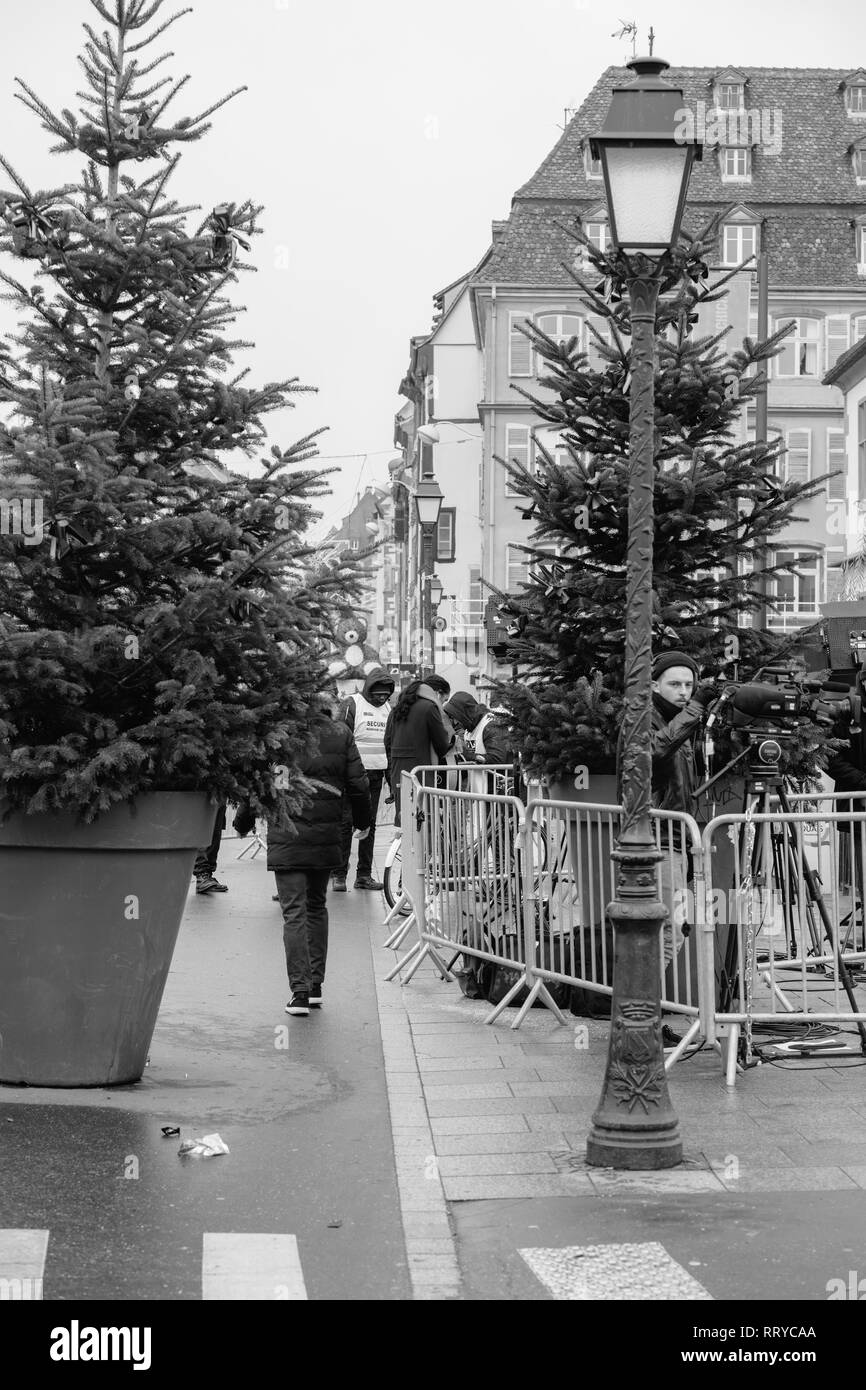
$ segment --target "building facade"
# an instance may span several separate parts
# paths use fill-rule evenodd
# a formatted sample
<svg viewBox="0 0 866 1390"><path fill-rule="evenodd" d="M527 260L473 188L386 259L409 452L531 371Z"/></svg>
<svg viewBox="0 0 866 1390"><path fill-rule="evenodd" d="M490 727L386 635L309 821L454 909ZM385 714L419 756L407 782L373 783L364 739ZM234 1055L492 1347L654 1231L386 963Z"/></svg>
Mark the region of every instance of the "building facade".
<svg viewBox="0 0 866 1390"><path fill-rule="evenodd" d="M792 334L773 364L768 389L768 433L785 441L780 473L799 480L833 475L776 543L774 560L795 565L795 572L772 581L781 609L767 614L768 627L785 632L817 621L821 603L838 595L852 521L866 482L846 456L846 410L834 367L866 337L866 70L683 68L665 74L684 93L683 135L704 142L703 162L694 164L683 225L696 234L718 219L710 281L737 268L724 299L703 308L695 331L699 336L727 329L730 351L758 333L757 256L766 256L769 332L793 323ZM469 619L479 671L487 675L496 666L477 622L487 610L487 588L516 592L528 574L524 546L532 532L500 461L506 457L533 468L540 446L557 453L557 438L543 430L522 390L538 395L538 362L520 326L530 320L554 339L576 336L594 361L592 326L604 333L604 321L594 318L571 272L584 269L583 254L569 233L575 226L602 251L611 244L601 167L591 156L589 138L602 127L613 87L632 77L628 68L606 69L536 173L515 193L509 219L494 222L491 246L470 276L441 294L442 317L427 338L413 340L412 368L403 384L416 392L404 456L418 471L434 468L456 517L452 566L455 616ZM474 421L481 440L471 450L451 447L460 430L441 428L435 455L414 443L421 424L446 420L470 433ZM739 438L754 438L758 422L754 405L743 405ZM478 458L477 480L469 462Z"/></svg>

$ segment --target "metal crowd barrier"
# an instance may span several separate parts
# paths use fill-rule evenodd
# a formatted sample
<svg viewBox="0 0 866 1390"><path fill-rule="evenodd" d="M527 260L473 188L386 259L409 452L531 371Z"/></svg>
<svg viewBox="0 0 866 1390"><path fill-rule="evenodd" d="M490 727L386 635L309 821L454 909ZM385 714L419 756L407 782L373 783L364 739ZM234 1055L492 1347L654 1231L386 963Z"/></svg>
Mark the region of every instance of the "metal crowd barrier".
<svg viewBox="0 0 866 1390"><path fill-rule="evenodd" d="M714 941L713 966L716 994L712 1011L702 1018L702 1030L709 1043L725 1048L727 1084L735 1083L739 1042L743 1037L746 1063L752 1055L752 1030L755 1025L827 1024L856 1026L866 1051L866 1015L846 989L853 984L866 956L863 885L866 880L866 792L788 794L789 812L770 799L767 809L717 817L703 829L703 860L708 867L706 913ZM862 808L835 810L840 802Z"/></svg>
<svg viewBox="0 0 866 1390"><path fill-rule="evenodd" d="M845 975L866 963L866 793L789 794L790 811L770 807L715 817L702 832L690 816L654 810L651 816L662 860L658 870L660 895L671 917L659 940L662 1009L685 1017L690 1025L665 1065L671 1067L691 1044L703 1041L721 1051L728 1083L734 1085L741 1037L749 1061L753 1025L780 1023L857 1025L866 1052L866 1014L848 992L856 982ZM416 769L402 778L403 889L411 904L415 943L387 978L404 974L406 984L427 957L447 979L458 960L483 961L506 972L507 990L485 1021L493 1023L522 990L524 994L511 1026L517 1029L537 999L562 1023L566 1021L550 990L557 984L599 996L613 994L613 938L605 907L616 897L614 849L621 816L620 807L532 798L526 806L512 794L478 790L478 767ZM674 955L673 942L684 927L682 946ZM505 768L482 772L502 776Z"/></svg>
<svg viewBox="0 0 866 1390"><path fill-rule="evenodd" d="M615 896L613 849L619 826L621 808L534 799L525 806L515 796L460 789L478 785L478 777L501 778L509 769L450 769L416 769L403 777L401 816L404 833L403 889L410 902L417 940L386 978L402 975L406 984L428 956L446 979L458 958L485 962L506 972L507 989L486 1020L492 1024L521 991L526 991L511 1028L518 1028L537 998L563 1023L567 1022L548 987L556 983L609 997L612 993L613 943L604 908ZM695 821L676 813L653 812L657 843L663 854L659 885L674 922L689 929L697 926L689 905L704 905L700 835ZM675 964L666 969L663 1006L690 1018L690 1030L670 1062L677 1060L698 1028L700 981L695 935L689 934ZM659 940L660 972L664 967L664 942Z"/></svg>

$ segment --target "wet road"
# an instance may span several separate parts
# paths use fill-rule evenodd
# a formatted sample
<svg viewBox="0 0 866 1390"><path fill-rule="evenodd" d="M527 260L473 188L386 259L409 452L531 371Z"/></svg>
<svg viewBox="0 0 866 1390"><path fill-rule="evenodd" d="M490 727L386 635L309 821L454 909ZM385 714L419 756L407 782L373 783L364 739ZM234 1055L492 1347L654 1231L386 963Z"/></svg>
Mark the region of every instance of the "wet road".
<svg viewBox="0 0 866 1390"><path fill-rule="evenodd" d="M0 1087L0 1228L48 1230L43 1295L50 1299L201 1299L204 1234L293 1235L309 1299L408 1300L410 1293L398 1199L368 935L353 892L331 898L331 950L323 1010L296 1020L283 1013L288 994L279 913L262 857L237 863L238 842L227 842L218 873L230 886L229 894L189 899L144 1079L135 1086L81 1092ZM163 1125L180 1125L183 1139L218 1132L231 1149L228 1157L178 1157L179 1139L162 1137ZM281 1283L273 1297L291 1297Z"/></svg>

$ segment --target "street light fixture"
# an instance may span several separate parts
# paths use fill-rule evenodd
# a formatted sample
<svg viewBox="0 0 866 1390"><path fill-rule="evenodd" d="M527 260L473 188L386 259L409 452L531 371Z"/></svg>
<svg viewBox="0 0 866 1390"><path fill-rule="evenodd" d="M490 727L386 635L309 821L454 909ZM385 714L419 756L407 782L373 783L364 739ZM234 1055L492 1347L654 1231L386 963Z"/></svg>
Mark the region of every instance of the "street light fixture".
<svg viewBox="0 0 866 1390"><path fill-rule="evenodd" d="M435 478L418 481L414 494L415 504L418 521L422 528L435 528L438 523L444 496Z"/></svg>
<svg viewBox="0 0 866 1390"><path fill-rule="evenodd" d="M607 909L617 935L608 1062L600 1101L587 1145L588 1164L623 1169L664 1169L682 1163L682 1141L667 1086L661 1035L659 935L668 913L658 897L656 866L660 861L651 819L652 595L655 328L657 303L669 252L678 239L693 159L702 157L700 144L682 142L683 94L659 76L669 66L662 58L632 58L633 81L614 89L603 130L589 141L592 155L602 161L612 239L630 293L631 355L628 543L626 595L625 696L620 762L623 804L620 835L613 856L618 865L616 899Z"/></svg>
<svg viewBox="0 0 866 1390"><path fill-rule="evenodd" d="M431 608L437 609L442 599L444 587L440 578L435 575L431 575L429 579L429 593Z"/></svg>

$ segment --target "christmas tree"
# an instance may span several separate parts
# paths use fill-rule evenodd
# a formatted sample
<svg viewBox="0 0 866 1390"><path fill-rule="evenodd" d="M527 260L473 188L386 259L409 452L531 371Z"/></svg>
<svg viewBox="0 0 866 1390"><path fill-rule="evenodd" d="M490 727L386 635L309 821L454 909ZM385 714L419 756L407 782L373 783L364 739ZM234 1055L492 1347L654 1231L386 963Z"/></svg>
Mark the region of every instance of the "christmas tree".
<svg viewBox="0 0 866 1390"><path fill-rule="evenodd" d="M518 596L498 595L510 634L502 659L519 668L519 680L493 682L496 701L511 711L528 769L537 776L566 777L579 765L609 771L615 756L622 709L628 509L630 322L623 261L598 253L580 233L572 233L602 278L599 282L571 272L592 313L605 321L606 333L590 326L594 363L575 338L558 343L530 323L523 328L545 366L539 381L544 397L522 391L543 423L557 430L569 457L558 459L538 441L536 470L500 459L535 528L526 548L531 574ZM746 676L791 645L792 638L740 626L740 620L760 609L767 580L787 567L767 562L764 546L794 519L798 504L822 490L825 480L797 483L779 477L783 444L736 440L743 402L755 397L766 379L766 367L791 329L787 325L764 343L747 338L733 353L725 350L725 333L695 337L699 308L721 298L734 270L710 287L706 260L715 227L709 226L696 240L687 239L672 253L661 290L657 322L655 386L655 497L653 579L653 649L678 648L717 670L737 657ZM804 725L793 758L810 765L823 739L819 730Z"/></svg>
<svg viewBox="0 0 866 1390"><path fill-rule="evenodd" d="M236 92L194 116L171 117L169 109L188 80L154 75L168 55L152 57L150 47L179 17L161 18L163 0L90 0L106 26L99 34L87 23L79 113L54 111L20 78L20 98L54 139L53 151L84 157L78 181L44 191L33 191L4 155L0 164L11 182L0 203L0 250L17 258L16 271L0 274L20 327L2 346L0 390L6 421L0 428L0 798L7 811L77 810L88 820L120 801L154 790L206 790L214 800L247 798L261 815L298 809L308 786L294 770L326 686L325 640L358 593L357 566L340 561L322 567L305 532L318 515L316 501L327 493L326 470L309 468L319 430L285 449L266 449L265 415L293 405L297 379L251 386L245 370L232 375L233 352L253 345L229 336L238 311L227 296L259 227L260 206L221 201L208 216L175 200L180 148L208 133L211 118ZM231 466L235 459L252 460L252 478Z"/></svg>

